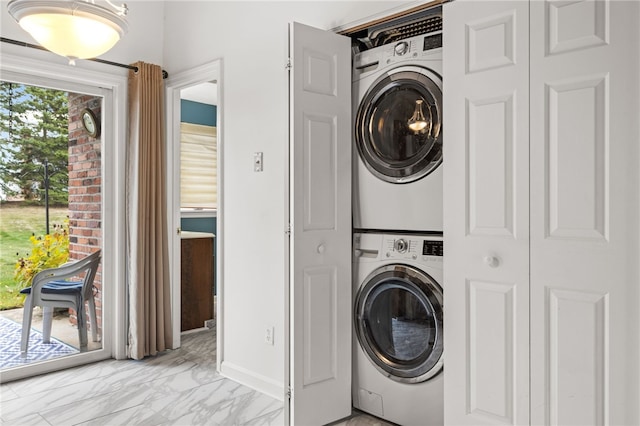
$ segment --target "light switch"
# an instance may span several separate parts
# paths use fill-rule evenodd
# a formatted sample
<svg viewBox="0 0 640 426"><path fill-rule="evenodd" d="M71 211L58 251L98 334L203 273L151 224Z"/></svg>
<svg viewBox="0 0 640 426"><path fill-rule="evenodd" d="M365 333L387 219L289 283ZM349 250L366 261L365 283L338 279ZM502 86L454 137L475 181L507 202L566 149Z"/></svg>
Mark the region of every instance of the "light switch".
<svg viewBox="0 0 640 426"><path fill-rule="evenodd" d="M263 153L261 152L257 152L255 153L254 154L254 172L262 172L263 170Z"/></svg>

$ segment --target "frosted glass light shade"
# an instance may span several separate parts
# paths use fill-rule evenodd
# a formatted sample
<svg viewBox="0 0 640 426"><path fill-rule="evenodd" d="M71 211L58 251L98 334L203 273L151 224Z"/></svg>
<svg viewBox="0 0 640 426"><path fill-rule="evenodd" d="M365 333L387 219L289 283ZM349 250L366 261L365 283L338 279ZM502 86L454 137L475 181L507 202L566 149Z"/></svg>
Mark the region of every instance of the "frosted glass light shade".
<svg viewBox="0 0 640 426"><path fill-rule="evenodd" d="M128 30L128 25L125 18L108 9L85 1L55 0L11 0L8 5L8 11L20 25L26 31L39 43L48 50L65 57L69 58L71 62L76 59L94 58L110 50Z"/></svg>
<svg viewBox="0 0 640 426"><path fill-rule="evenodd" d="M408 121L408 126L412 131L417 132L423 130L428 124L423 113L422 108L423 100L416 100L416 104L414 112L412 116Z"/></svg>

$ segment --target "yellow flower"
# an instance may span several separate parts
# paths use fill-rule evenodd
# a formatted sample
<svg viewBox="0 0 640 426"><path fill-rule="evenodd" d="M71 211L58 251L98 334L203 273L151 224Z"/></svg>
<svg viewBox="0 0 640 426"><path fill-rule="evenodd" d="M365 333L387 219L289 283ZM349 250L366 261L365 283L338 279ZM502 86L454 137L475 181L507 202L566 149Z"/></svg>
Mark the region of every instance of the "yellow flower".
<svg viewBox="0 0 640 426"><path fill-rule="evenodd" d="M24 287L28 287L31 283L33 276L42 270L57 267L67 262L69 251L69 235L68 231L69 221L67 218L62 226L54 226L54 233L37 237L33 234L29 239L32 245L31 254L25 258L20 258L16 261L14 276L17 281Z"/></svg>

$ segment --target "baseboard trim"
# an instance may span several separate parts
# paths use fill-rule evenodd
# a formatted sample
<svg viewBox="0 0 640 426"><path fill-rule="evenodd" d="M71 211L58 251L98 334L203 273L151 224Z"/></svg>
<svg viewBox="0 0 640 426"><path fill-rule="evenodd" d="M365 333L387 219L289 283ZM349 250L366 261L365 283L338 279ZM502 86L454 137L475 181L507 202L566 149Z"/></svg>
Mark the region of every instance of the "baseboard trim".
<svg viewBox="0 0 640 426"><path fill-rule="evenodd" d="M255 373L227 361L223 361L221 364L220 374L227 378L242 384L272 397L280 401L284 401L284 387L282 382L278 382L272 379Z"/></svg>

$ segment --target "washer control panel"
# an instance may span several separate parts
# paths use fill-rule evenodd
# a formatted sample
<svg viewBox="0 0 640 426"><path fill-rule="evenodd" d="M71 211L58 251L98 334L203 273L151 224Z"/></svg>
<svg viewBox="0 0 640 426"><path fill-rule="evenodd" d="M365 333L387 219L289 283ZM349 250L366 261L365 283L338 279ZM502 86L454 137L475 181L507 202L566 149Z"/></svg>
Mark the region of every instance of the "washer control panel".
<svg viewBox="0 0 640 426"><path fill-rule="evenodd" d="M402 263L407 262L418 262L427 266L441 269L443 262L443 238L441 234L424 234L356 232L353 237L353 261L359 263L389 261Z"/></svg>

